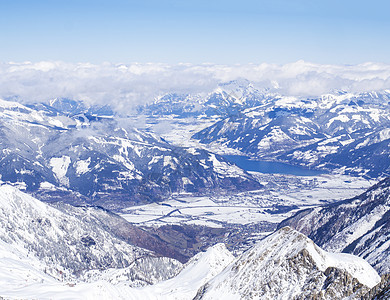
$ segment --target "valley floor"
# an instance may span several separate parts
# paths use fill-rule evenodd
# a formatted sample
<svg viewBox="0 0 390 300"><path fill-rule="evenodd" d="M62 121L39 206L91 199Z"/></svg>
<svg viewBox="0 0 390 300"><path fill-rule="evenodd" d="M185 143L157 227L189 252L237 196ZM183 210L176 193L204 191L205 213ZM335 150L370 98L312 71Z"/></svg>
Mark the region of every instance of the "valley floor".
<svg viewBox="0 0 390 300"><path fill-rule="evenodd" d="M123 211L121 216L131 223L147 226L161 226L169 224L175 224L202 225L210 227L222 227L226 224L240 224L244 225L262 222L278 223L295 213L299 209L316 206L354 197L362 193L369 187L373 185L375 181L351 176L330 174L310 177L301 176L253 173L263 185L265 189L231 195L221 195L197 197L187 194L177 194L162 202L128 208Z"/></svg>

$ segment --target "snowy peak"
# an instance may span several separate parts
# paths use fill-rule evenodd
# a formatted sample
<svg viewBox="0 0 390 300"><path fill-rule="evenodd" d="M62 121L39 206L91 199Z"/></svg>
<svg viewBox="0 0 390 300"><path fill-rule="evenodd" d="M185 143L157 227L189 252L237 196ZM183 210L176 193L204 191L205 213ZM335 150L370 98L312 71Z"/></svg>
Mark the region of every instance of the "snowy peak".
<svg viewBox="0 0 390 300"><path fill-rule="evenodd" d="M231 299L283 299L319 297L325 299L338 299L352 295L358 290L366 291L380 282L380 277L372 267L362 259L351 255L329 253L321 249L310 240L302 234L286 226L257 244L257 245L246 252L233 263L198 291L197 299L220 299L231 294Z"/></svg>
<svg viewBox="0 0 390 300"><path fill-rule="evenodd" d="M252 251L255 252L260 256L264 256L264 249L266 249L268 259L275 259L280 260L283 258L290 258L299 255L303 250L312 258L319 270L324 272L328 268L337 268L349 273L363 284L372 287L380 281L379 276L365 260L349 254L337 254L324 251L309 238L295 230L287 226L282 228L275 233L259 243ZM270 248L273 252L268 252Z"/></svg>
<svg viewBox="0 0 390 300"><path fill-rule="evenodd" d="M198 281L205 280L205 282L213 277L219 273L228 265L235 259L229 250L227 250L224 244L220 243L208 248L206 252L199 253L190 259L184 267L179 276L185 278L183 277L188 277L188 279L192 279L193 281L195 277Z"/></svg>
<svg viewBox="0 0 390 300"><path fill-rule="evenodd" d="M197 290L208 281L218 274L227 266L234 261L234 257L226 248L224 244L216 244L205 252L199 253L195 256L186 264L178 275L173 278L163 282L161 282L153 286L147 286L140 290L133 290L132 293L135 299L176 300L193 299L196 295Z"/></svg>
<svg viewBox="0 0 390 300"><path fill-rule="evenodd" d="M218 244L192 258L175 277L155 284L142 287L134 288L134 282L138 282L136 286L142 285L142 280L148 280L148 273L150 278L154 278L153 282L161 280L162 275L155 271L168 272L172 276L175 269L170 261L153 261L149 258L144 256L126 268L120 269L111 269L103 272L93 271L85 273L87 283L77 283L77 289L83 296L74 294L75 288L66 286L45 277L43 272L37 273L34 268L24 265L25 271L33 275L30 282L42 281L35 285L26 285L21 289L16 289L21 285L20 280L16 278L11 288L7 288L5 295L16 295L20 298L33 295L42 295L48 292L45 286L48 282L62 292L63 297L72 294L72 298L85 298L96 294L100 298L153 299L179 300L188 299L305 299L341 299L347 297L351 299L359 299L368 292L369 288L380 282L378 274L363 260L351 255L332 254L324 251L317 246L308 238L294 230L285 227L261 241L238 258L234 258L223 244ZM39 292L33 291L34 287L40 287ZM0 270L5 268L0 264ZM53 295L52 290L47 295ZM110 295L106 292L115 293Z"/></svg>
<svg viewBox="0 0 390 300"><path fill-rule="evenodd" d="M390 253L390 178L386 178L359 196L342 202L318 208L301 211L294 216L281 223L281 226L290 226L303 233L306 234L318 244L325 249L330 251L351 253L365 258L380 274L385 274L389 272Z"/></svg>

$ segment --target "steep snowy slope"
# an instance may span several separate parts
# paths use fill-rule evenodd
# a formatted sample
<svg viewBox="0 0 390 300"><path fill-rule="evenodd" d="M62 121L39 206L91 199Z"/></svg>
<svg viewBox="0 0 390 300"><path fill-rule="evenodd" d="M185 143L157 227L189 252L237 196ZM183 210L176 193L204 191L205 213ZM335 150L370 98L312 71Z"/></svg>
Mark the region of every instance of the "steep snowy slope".
<svg viewBox="0 0 390 300"><path fill-rule="evenodd" d="M316 297L323 299L341 299L350 295L352 299L359 299L380 281L380 277L363 259L347 254L333 254L323 251L310 240L301 234L286 227L271 235L246 252L238 258L234 258L226 249L223 244L218 244L195 256L186 264L178 275L168 280L152 285L136 288L130 286L125 273L117 272L114 277L111 271L90 273L89 282L77 282L73 284L66 284L46 278L42 272L37 275L33 273L28 282L22 282L18 279L14 281L12 285L2 282L0 276L1 290L0 295L10 298L69 299L142 299L146 300L171 299L189 300L194 299L275 299L310 299ZM30 270L23 265L22 274L27 274ZM372 293L379 291L377 287ZM13 263L8 266L14 268Z"/></svg>
<svg viewBox="0 0 390 300"><path fill-rule="evenodd" d="M190 300L195 296L198 288L224 269L229 264L234 260L233 256L221 243L212 247L205 252L197 255L190 260L176 277L159 283L141 288L137 288L131 287L131 283L127 282L126 269L118 270L109 270L102 272L89 272L88 283L82 282L78 282L75 284L64 284L54 280L43 273L38 272L38 276L31 272L37 272L29 266L23 266L20 268L22 275L12 282L5 280L13 278L8 276L18 270L11 264L3 268L9 273L1 273L5 275L0 277L0 296L16 298L63 299L121 299L136 300L140 299L147 300L167 299L168 300ZM28 281L24 280L29 273ZM0 264L0 271L3 271L2 267ZM161 264L161 268L167 267Z"/></svg>
<svg viewBox="0 0 390 300"><path fill-rule="evenodd" d="M371 188L366 192L359 196L352 199L326 206L299 212L294 216L282 222L280 226L290 226L307 235L320 246L329 251L353 253L365 259L381 274L390 273L390 224L389 220L390 214L390 178L387 178Z"/></svg>
<svg viewBox="0 0 390 300"><path fill-rule="evenodd" d="M218 274L228 265L233 262L234 257L226 248L223 244L217 244L206 251L198 254L191 259L184 267L182 271L175 277L166 281L161 282L155 285L145 287L137 290L133 289L129 298L129 299L162 300L189 300L195 297L198 289L209 280Z"/></svg>
<svg viewBox="0 0 390 300"><path fill-rule="evenodd" d="M107 229L105 224L81 218L76 214L68 214L37 200L26 194L10 186L4 185L0 187L0 239L4 245L13 249L22 256L31 258L32 262L40 262L35 266L40 272L44 272L60 280L78 280L87 270L132 267L127 270L129 284L138 285L144 285L168 278L175 274L180 263L172 259L160 258L148 251L131 245L116 237Z"/></svg>
<svg viewBox="0 0 390 300"><path fill-rule="evenodd" d="M285 227L260 242L254 247L246 252L217 276L204 285L198 292L196 299L312 299L316 297L322 299L341 299L347 296L360 295L380 282L380 278L373 268L361 258L346 254L334 254L323 251L309 239L300 233L287 227Z"/></svg>
<svg viewBox="0 0 390 300"><path fill-rule="evenodd" d="M337 251L350 252L365 258L368 261L377 269L379 273L384 274L389 272L389 242L390 238L389 233L389 179L386 179L360 196L335 206L320 209L315 213L308 211L306 216L301 213L286 221L299 230L305 231L316 240L320 243L324 243L324 247ZM318 221L309 231L305 222L315 222Z"/></svg>

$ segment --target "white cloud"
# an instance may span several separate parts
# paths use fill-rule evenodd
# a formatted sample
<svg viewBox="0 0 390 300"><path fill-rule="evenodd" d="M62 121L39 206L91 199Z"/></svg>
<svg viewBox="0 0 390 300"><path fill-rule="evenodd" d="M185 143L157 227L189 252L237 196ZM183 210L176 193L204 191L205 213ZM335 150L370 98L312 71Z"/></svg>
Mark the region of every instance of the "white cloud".
<svg viewBox="0 0 390 300"><path fill-rule="evenodd" d="M128 110L138 104L152 101L159 95L170 92L185 93L196 93L209 92L216 88L218 83L233 80L239 78L245 78L254 83L256 87L275 89L279 92L286 95L297 95L314 96L340 89L355 92L390 89L390 64L370 63L346 66L338 65L323 65L299 61L283 65L270 64L224 65L203 64L199 65L185 64L172 65L162 64L139 64L119 65L107 63L97 65L86 63L43 62L5 63L0 64L0 98L11 99L16 99L22 102L30 102L43 101L59 97L65 97L78 100L83 100L91 104L104 104L109 103L119 110Z"/></svg>

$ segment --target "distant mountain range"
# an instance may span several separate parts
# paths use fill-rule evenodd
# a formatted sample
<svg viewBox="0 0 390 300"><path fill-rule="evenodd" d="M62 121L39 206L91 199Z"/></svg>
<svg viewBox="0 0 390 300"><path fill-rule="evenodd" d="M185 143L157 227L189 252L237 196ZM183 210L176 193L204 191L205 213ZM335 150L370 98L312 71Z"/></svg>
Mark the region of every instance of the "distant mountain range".
<svg viewBox="0 0 390 300"><path fill-rule="evenodd" d="M151 252L126 243L116 237L108 226L109 222L99 223L103 220L104 212L74 208L69 211L59 210L35 199L9 186L1 186L0 192L3 229L0 238L0 283L2 296L14 298L61 298L83 299L91 297L102 299L115 299L123 297L130 299L217 299L223 296L233 299L282 299L294 297L298 299L316 298L325 299L340 299L347 297L358 299L367 294L377 294L384 291L385 278L381 279L374 269L361 258L347 254L333 254L325 252L302 234L286 226L258 243L236 259L221 243L211 247L207 252L196 255L184 266L174 260L157 256Z"/></svg>
<svg viewBox="0 0 390 300"><path fill-rule="evenodd" d="M223 84L216 90L205 97L189 94L185 95L169 94L142 108L141 111L150 116L158 117L169 116L173 118L184 119L189 117L202 118L215 118L214 124L195 133L192 137L206 146L211 145L217 150L219 145L239 151L243 154L258 159L283 161L291 164L332 171L337 171L359 176L384 177L390 174L389 145L390 138L388 129L390 125L390 92L386 91L356 94L341 91L317 97L293 97L270 93L266 90L257 90L250 82L241 80Z"/></svg>
<svg viewBox="0 0 390 300"><path fill-rule="evenodd" d="M20 187L42 200L53 202L59 200L74 204L90 204L116 210L136 204L157 201L174 193L189 192L196 194L208 194L257 189L262 186L249 174L217 155L201 149L184 148L171 145L150 133L141 131L131 126L121 127L119 122L110 112L108 108L85 108L83 104L68 100L58 100L45 104L25 106L14 102L0 101L0 133L1 137L0 168L1 181Z"/></svg>

